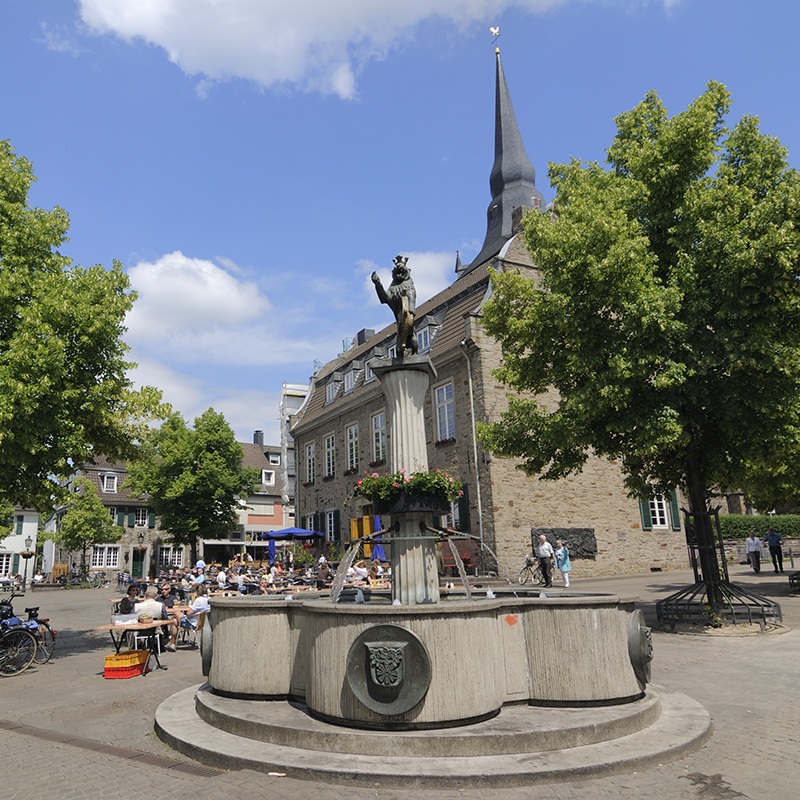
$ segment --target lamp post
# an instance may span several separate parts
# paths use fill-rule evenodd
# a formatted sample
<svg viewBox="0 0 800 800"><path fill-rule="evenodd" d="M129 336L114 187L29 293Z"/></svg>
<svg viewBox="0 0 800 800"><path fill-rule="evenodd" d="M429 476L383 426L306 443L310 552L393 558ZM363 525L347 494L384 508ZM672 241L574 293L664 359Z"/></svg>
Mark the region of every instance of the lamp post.
<svg viewBox="0 0 800 800"><path fill-rule="evenodd" d="M25 550L20 554L25 561L25 565L23 583L23 591L27 591L27 582L28 560L36 554L31 549L33 541L29 535L25 540Z"/></svg>

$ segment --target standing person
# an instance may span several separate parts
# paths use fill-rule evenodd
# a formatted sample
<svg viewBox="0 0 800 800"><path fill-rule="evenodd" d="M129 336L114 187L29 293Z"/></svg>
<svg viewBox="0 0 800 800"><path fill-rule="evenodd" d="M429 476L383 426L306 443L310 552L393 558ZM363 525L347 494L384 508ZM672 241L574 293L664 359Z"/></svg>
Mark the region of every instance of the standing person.
<svg viewBox="0 0 800 800"><path fill-rule="evenodd" d="M768 547L774 568L775 573L783 572L782 538L779 534L775 533L770 526L764 540Z"/></svg>
<svg viewBox="0 0 800 800"><path fill-rule="evenodd" d="M539 542L535 548L535 553L541 566L546 588L552 587L552 562L554 555L554 550L551 544L547 540L544 534L539 535Z"/></svg>
<svg viewBox="0 0 800 800"><path fill-rule="evenodd" d="M756 537L754 531L751 529L745 542L746 552L749 562L755 573L760 573L760 558L762 545L760 539Z"/></svg>
<svg viewBox="0 0 800 800"><path fill-rule="evenodd" d="M556 567L561 573L564 583L565 588L569 588L569 574L571 567L570 557L568 548L562 544L561 540L556 540L556 545L554 553Z"/></svg>

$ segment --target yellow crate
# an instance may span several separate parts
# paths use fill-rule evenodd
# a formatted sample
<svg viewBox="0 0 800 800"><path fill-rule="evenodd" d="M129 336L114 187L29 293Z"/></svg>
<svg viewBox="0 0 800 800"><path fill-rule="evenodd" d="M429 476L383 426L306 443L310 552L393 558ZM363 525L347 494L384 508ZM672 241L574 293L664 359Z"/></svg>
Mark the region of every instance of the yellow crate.
<svg viewBox="0 0 800 800"><path fill-rule="evenodd" d="M148 650L132 650L121 652L115 655L110 655L105 657L105 666L115 668L132 666L142 664L147 660Z"/></svg>

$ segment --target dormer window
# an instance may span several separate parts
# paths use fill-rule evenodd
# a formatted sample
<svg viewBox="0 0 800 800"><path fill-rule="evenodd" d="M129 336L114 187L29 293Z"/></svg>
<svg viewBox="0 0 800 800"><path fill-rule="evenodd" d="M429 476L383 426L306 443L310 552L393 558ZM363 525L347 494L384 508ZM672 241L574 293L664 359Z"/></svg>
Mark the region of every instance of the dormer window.
<svg viewBox="0 0 800 800"><path fill-rule="evenodd" d="M355 370L351 370L346 372L344 376L344 392L346 393L351 392L355 388L356 382L356 378L357 374Z"/></svg>
<svg viewBox="0 0 800 800"><path fill-rule="evenodd" d="M280 465L281 461L281 457L279 453L269 453L269 461L270 465L274 465L276 466Z"/></svg>
<svg viewBox="0 0 800 800"><path fill-rule="evenodd" d="M102 475L102 491L105 493L117 493L117 475L113 474Z"/></svg>
<svg viewBox="0 0 800 800"><path fill-rule="evenodd" d="M425 353L429 351L431 342L430 331L430 327L426 326L417 332L418 353Z"/></svg>
<svg viewBox="0 0 800 800"><path fill-rule="evenodd" d="M326 385L326 404L332 403L335 399L337 392L337 385L335 382L331 382Z"/></svg>
<svg viewBox="0 0 800 800"><path fill-rule="evenodd" d="M262 485L267 486L275 486L275 470L270 470L262 469L261 473L261 481Z"/></svg>
<svg viewBox="0 0 800 800"><path fill-rule="evenodd" d="M376 378L375 374L368 363L365 367L365 375L364 382L367 383L372 381Z"/></svg>

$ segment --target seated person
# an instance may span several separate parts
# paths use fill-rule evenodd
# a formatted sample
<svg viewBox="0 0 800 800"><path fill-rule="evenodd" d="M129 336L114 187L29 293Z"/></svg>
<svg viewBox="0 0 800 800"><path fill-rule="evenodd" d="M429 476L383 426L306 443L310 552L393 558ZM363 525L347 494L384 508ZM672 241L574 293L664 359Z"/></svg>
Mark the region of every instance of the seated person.
<svg viewBox="0 0 800 800"><path fill-rule="evenodd" d="M32 579L34 583L40 583L44 581L44 577L41 572L37 572Z"/></svg>
<svg viewBox="0 0 800 800"><path fill-rule="evenodd" d="M126 597L121 600L119 604L119 614L127 615L134 613L135 607L138 601L138 584L134 583L128 584Z"/></svg>
<svg viewBox="0 0 800 800"><path fill-rule="evenodd" d="M206 581L205 568L201 567L197 569L197 574L192 580L192 584L202 584Z"/></svg>
<svg viewBox="0 0 800 800"><path fill-rule="evenodd" d="M154 585L147 588L143 601L135 604L134 611L138 616L139 621L157 620L166 618L166 613L164 605L157 600L158 590Z"/></svg>
<svg viewBox="0 0 800 800"><path fill-rule="evenodd" d="M327 562L322 564L317 572L315 580L315 585L317 589L322 589L331 582L333 578L333 574Z"/></svg>
<svg viewBox="0 0 800 800"><path fill-rule="evenodd" d="M196 629L197 623L198 615L202 613L206 613L211 610L207 595L207 590L204 584L198 584L195 588L195 598L191 604L190 608L178 619L178 614L176 613L172 620L172 632L170 640L166 647L167 650L176 651L176 641L179 628L192 629Z"/></svg>
<svg viewBox="0 0 800 800"><path fill-rule="evenodd" d="M165 582L160 588L160 592L158 598L159 602L163 605L168 615L171 615L172 609L177 599L177 595L173 592L171 584Z"/></svg>
<svg viewBox="0 0 800 800"><path fill-rule="evenodd" d="M353 577L354 581L366 581L368 577L368 570L364 561L360 559L353 567Z"/></svg>
<svg viewBox="0 0 800 800"><path fill-rule="evenodd" d="M269 593L268 587L268 583L266 578L262 578L259 582L257 589L249 592L249 595L265 595Z"/></svg>

